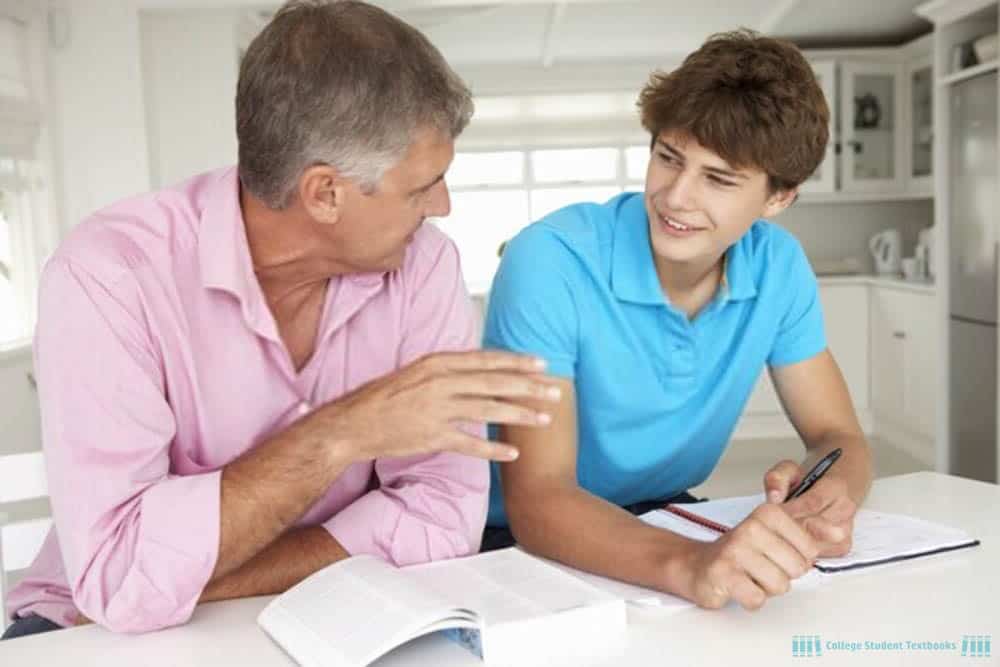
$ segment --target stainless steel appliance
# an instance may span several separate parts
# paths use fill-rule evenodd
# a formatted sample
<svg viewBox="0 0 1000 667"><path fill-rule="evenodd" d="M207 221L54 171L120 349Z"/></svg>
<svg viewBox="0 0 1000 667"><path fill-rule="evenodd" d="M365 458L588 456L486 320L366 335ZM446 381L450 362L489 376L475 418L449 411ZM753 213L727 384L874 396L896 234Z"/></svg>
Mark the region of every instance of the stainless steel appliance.
<svg viewBox="0 0 1000 667"><path fill-rule="evenodd" d="M951 109L950 145L951 157L949 223L950 257L950 399L951 473L987 481L996 481L997 431L997 290L998 249L997 238L998 195L998 88L996 71L952 85L949 90Z"/></svg>

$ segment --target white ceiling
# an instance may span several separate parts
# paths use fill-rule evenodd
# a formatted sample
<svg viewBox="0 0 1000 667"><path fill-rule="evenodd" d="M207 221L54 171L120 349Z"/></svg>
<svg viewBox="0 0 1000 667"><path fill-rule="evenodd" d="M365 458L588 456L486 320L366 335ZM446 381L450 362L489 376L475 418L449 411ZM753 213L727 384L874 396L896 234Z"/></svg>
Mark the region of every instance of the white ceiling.
<svg viewBox="0 0 1000 667"><path fill-rule="evenodd" d="M378 5L395 13L424 31L454 65L519 64L552 64L585 61L665 61L694 50L711 33L746 27L793 40L805 47L896 45L931 30L931 26L912 11L926 0L690 0L372 0ZM280 3L256 0L134 0L144 9L236 8L272 10Z"/></svg>

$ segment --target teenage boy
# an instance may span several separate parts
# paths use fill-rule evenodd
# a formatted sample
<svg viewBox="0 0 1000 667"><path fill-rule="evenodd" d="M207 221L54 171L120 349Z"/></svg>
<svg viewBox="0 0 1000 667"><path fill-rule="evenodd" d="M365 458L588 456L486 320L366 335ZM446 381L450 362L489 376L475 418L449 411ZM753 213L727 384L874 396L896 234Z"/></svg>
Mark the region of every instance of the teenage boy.
<svg viewBox="0 0 1000 667"><path fill-rule="evenodd" d="M528 227L507 245L493 288L485 329L485 346L540 355L561 384L562 398L547 429L500 426L500 439L521 449L518 461L495 465L484 550L517 542L530 551L588 571L677 594L712 609L734 600L750 610L787 591L791 580L804 574L818 555L841 555L850 549L853 518L873 478L871 456L837 364L827 348L816 280L800 244L787 232L765 220L785 210L822 159L828 139L829 110L809 64L793 44L743 31L713 36L671 74L655 73L638 98L643 124L651 134L651 152L644 193L625 193L604 204L578 204L561 210ZM701 543L647 525L632 515L666 503L695 500L685 492L711 474L765 363L788 416L806 446L803 461L779 461L763 476L767 502L715 543ZM789 503L781 502L814 463L837 447L843 457L809 492Z"/></svg>

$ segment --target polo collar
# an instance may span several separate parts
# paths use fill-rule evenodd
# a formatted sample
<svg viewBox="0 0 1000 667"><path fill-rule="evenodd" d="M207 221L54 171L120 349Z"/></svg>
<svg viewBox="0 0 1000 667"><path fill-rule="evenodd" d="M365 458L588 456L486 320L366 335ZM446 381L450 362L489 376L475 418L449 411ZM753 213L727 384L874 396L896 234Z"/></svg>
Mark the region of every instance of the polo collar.
<svg viewBox="0 0 1000 667"><path fill-rule="evenodd" d="M647 215L642 194L637 194L630 197L622 197L616 204L613 237L611 279L612 292L621 300L640 304L661 306L666 302L656 273L650 241Z"/></svg>
<svg viewBox="0 0 1000 667"><path fill-rule="evenodd" d="M615 225L613 235L611 278L611 290L620 300L647 305L664 305L665 299L656 272L650 243L648 219L642 194L629 197L622 197L615 210ZM753 242L749 231L728 249L724 257L724 275L721 287L727 300L735 301L753 298L757 293L753 269Z"/></svg>
<svg viewBox="0 0 1000 667"><path fill-rule="evenodd" d="M756 297L757 293L754 271L754 248L752 233L749 229L739 240L727 249L725 257L725 282L724 286L726 298L731 301L738 301L750 299Z"/></svg>

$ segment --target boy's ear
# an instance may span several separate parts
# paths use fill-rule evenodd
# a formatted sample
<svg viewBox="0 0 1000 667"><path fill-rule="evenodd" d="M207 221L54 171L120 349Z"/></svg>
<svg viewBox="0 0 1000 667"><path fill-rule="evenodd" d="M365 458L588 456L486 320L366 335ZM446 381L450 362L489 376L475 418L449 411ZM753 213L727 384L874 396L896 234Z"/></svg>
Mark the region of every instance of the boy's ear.
<svg viewBox="0 0 1000 667"><path fill-rule="evenodd" d="M780 213L797 200L798 196L798 188L792 188L785 190L778 190L771 194L766 202L762 217L767 218L772 217Z"/></svg>

